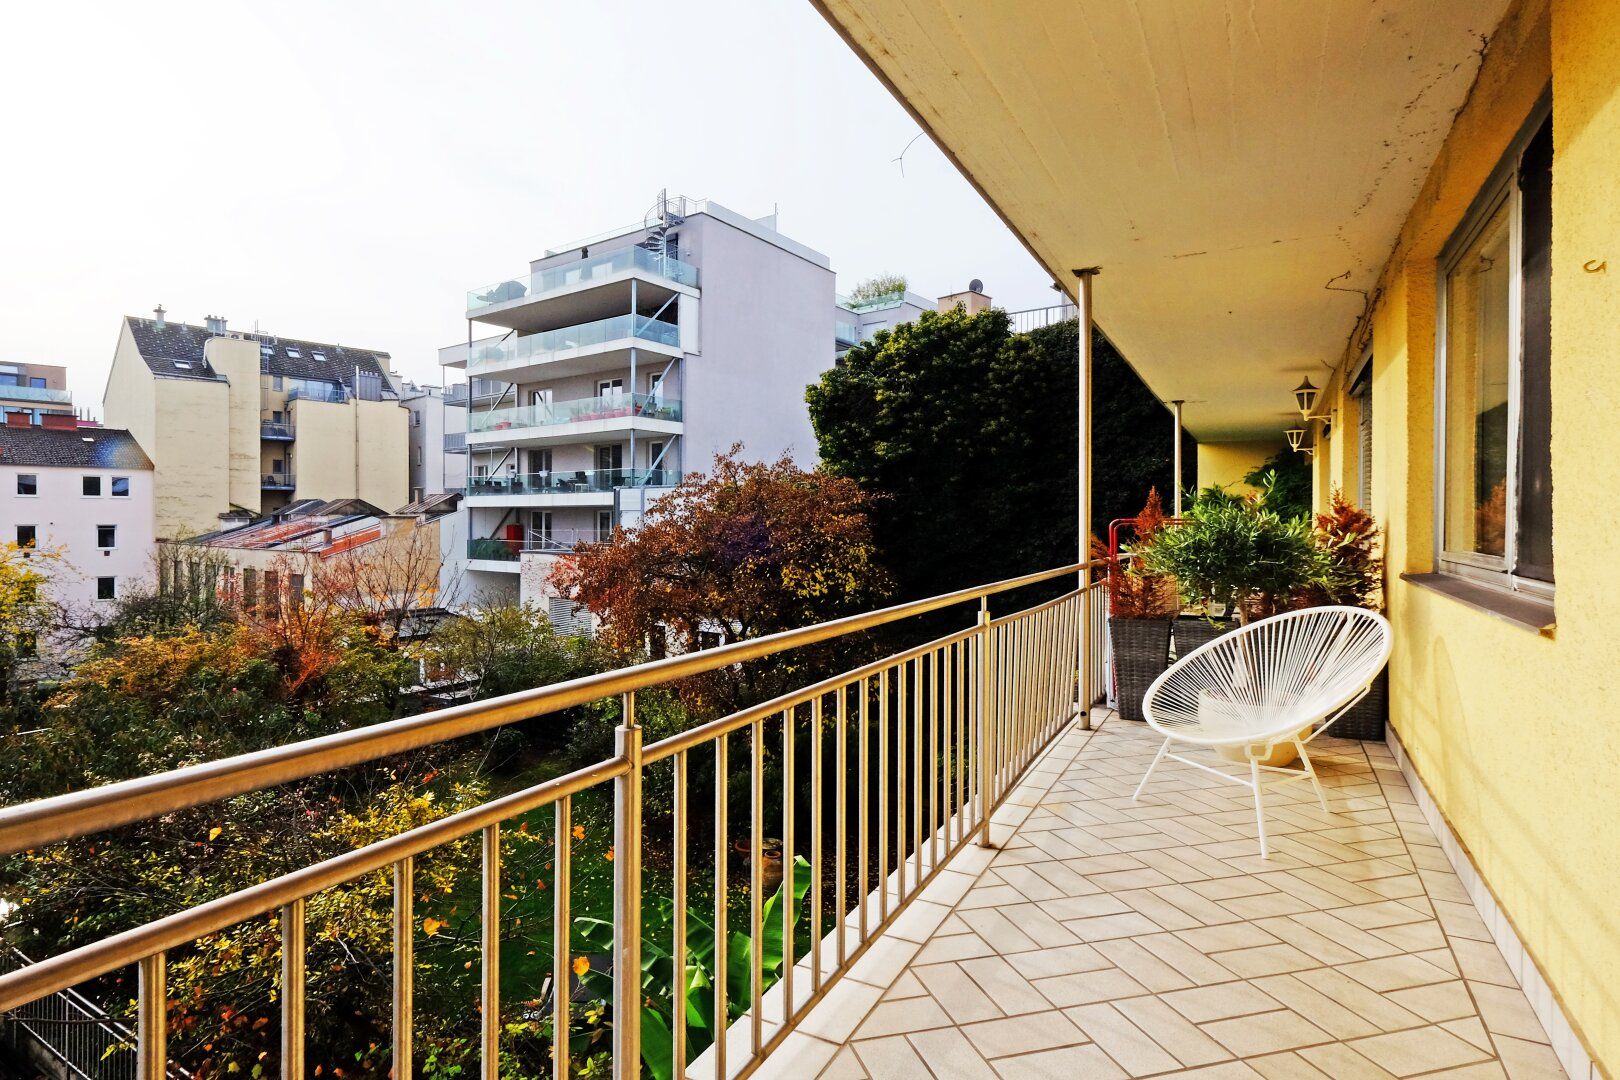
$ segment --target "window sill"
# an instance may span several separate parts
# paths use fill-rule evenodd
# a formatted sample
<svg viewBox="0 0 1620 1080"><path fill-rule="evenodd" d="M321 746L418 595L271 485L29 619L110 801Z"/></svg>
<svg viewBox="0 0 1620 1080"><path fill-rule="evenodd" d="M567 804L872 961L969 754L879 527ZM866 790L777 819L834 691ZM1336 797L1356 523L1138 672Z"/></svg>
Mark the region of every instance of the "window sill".
<svg viewBox="0 0 1620 1080"><path fill-rule="evenodd" d="M1532 630L1551 639L1555 633L1554 604L1552 600L1498 589L1451 574L1438 573L1400 574L1402 581L1451 598L1469 607L1522 628Z"/></svg>

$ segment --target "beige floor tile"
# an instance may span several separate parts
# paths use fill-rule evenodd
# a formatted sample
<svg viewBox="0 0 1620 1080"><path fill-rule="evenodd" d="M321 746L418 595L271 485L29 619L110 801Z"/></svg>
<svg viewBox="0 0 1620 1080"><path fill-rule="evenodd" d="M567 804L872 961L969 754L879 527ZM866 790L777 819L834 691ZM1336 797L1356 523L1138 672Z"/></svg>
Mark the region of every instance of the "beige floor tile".
<svg viewBox="0 0 1620 1080"><path fill-rule="evenodd" d="M1518 982L1494 942L1483 942L1465 938L1451 939L1451 947L1463 977L1472 982L1483 982L1517 989Z"/></svg>
<svg viewBox="0 0 1620 1080"><path fill-rule="evenodd" d="M1338 1004L1354 1012L1384 1031L1393 1031L1422 1025L1424 1021L1422 1017L1405 1008L1386 995L1373 991L1336 969L1325 968L1295 973L1292 977L1316 990Z"/></svg>
<svg viewBox="0 0 1620 1080"><path fill-rule="evenodd" d="M819 1074L821 1080L869 1080L869 1075L852 1047L846 1045L835 1055L833 1059Z"/></svg>
<svg viewBox="0 0 1620 1080"><path fill-rule="evenodd" d="M859 1040L853 1044L861 1063L871 1076L880 1080L935 1080L934 1076L907 1038L897 1035L881 1038Z"/></svg>
<svg viewBox="0 0 1620 1080"><path fill-rule="evenodd" d="M945 1028L911 1034L907 1037L912 1046L936 1077L951 1077L957 1080L996 1080L997 1074L958 1028Z"/></svg>
<svg viewBox="0 0 1620 1080"><path fill-rule="evenodd" d="M801 1030L790 1033L783 1042L760 1066L752 1075L763 1080L794 1080L817 1073L830 1063L840 1048L839 1042L829 1042L810 1036Z"/></svg>
<svg viewBox="0 0 1620 1080"><path fill-rule="evenodd" d="M1003 1013L1010 1015L1047 1010L1049 1006L1043 995L1003 957L986 957L961 962L957 964L995 1004Z"/></svg>
<svg viewBox="0 0 1620 1080"><path fill-rule="evenodd" d="M874 1038L952 1025L952 1019L932 996L918 998L878 1002L855 1031L855 1040Z"/></svg>
<svg viewBox="0 0 1620 1080"><path fill-rule="evenodd" d="M1097 942L1094 947L1101 954L1147 989L1156 993L1192 987L1194 982L1133 939L1123 938Z"/></svg>
<svg viewBox="0 0 1620 1080"><path fill-rule="evenodd" d="M997 1059L994 1064L999 1075L1007 1080L1075 1080L1081 1076L1089 1080L1123 1080L1128 1075L1098 1048L1091 1045L1080 1045Z"/></svg>
<svg viewBox="0 0 1620 1080"><path fill-rule="evenodd" d="M1464 1040L1437 1026L1377 1035L1348 1043L1351 1048L1395 1076L1404 1077L1445 1068L1450 1068L1486 1059L1490 1056Z"/></svg>
<svg viewBox="0 0 1620 1080"><path fill-rule="evenodd" d="M1179 1080L1264 1080L1263 1076L1246 1063L1237 1061L1231 1061L1187 1070L1164 1075Z"/></svg>
<svg viewBox="0 0 1620 1080"><path fill-rule="evenodd" d="M1300 1056L1317 1068L1337 1080L1393 1080L1393 1074L1358 1053L1347 1044L1333 1043L1322 1046L1306 1048L1299 1051Z"/></svg>
<svg viewBox="0 0 1620 1080"><path fill-rule="evenodd" d="M1183 1065L1129 1019L1107 1002L1067 1009L1066 1014L1117 1064L1133 1077L1179 1069Z"/></svg>
<svg viewBox="0 0 1620 1080"><path fill-rule="evenodd" d="M1030 980L1102 969L1112 966L1111 962L1092 945L1082 943L1065 947L1010 954L1005 957L1013 968L1025 978Z"/></svg>
<svg viewBox="0 0 1620 1080"><path fill-rule="evenodd" d="M1486 1030L1483 1024L1476 1015L1445 1022L1438 1025L1491 1057L1495 1053L1491 1035Z"/></svg>
<svg viewBox="0 0 1620 1080"><path fill-rule="evenodd" d="M1298 1053L1291 1052L1248 1059L1246 1063L1269 1080L1335 1080L1318 1069Z"/></svg>
<svg viewBox="0 0 1620 1080"><path fill-rule="evenodd" d="M1291 1010L1282 1009L1277 1011L1230 1018L1201 1024L1201 1029L1238 1057L1247 1057L1274 1053L1329 1041L1330 1037L1319 1028Z"/></svg>
<svg viewBox="0 0 1620 1080"><path fill-rule="evenodd" d="M1511 1080L1566 1080L1566 1075L1549 1046L1502 1036L1494 1040L1504 1069ZM1594 1077L1598 1075L1594 1069Z"/></svg>
<svg viewBox="0 0 1620 1080"><path fill-rule="evenodd" d="M1008 1017L966 1025L960 1029L984 1058L993 1058L1077 1044L1089 1041L1085 1033L1061 1011L1053 1010L1047 1012Z"/></svg>
<svg viewBox="0 0 1620 1080"><path fill-rule="evenodd" d="M1005 1015L1001 1009L959 965L952 963L916 967L912 970L934 998L947 1012L954 1023L958 1025Z"/></svg>
<svg viewBox="0 0 1620 1080"><path fill-rule="evenodd" d="M1380 1033L1382 1028L1345 1005L1292 975L1279 975L1259 980L1254 984L1267 994L1306 1018L1335 1038L1343 1040Z"/></svg>
<svg viewBox="0 0 1620 1080"><path fill-rule="evenodd" d="M1179 937L1168 934L1156 934L1131 939L1196 984L1205 985L1229 981L1235 977L1230 971L1183 941Z"/></svg>
<svg viewBox="0 0 1620 1080"><path fill-rule="evenodd" d="M1475 1004L1465 984L1460 979L1390 992L1387 997L1433 1024L1475 1015Z"/></svg>
<svg viewBox="0 0 1620 1080"><path fill-rule="evenodd" d="M1138 995L1147 991L1120 969L1109 968L1038 980L1033 985L1054 1005L1061 1008Z"/></svg>
<svg viewBox="0 0 1620 1080"><path fill-rule="evenodd" d="M1474 983L1470 988L1485 1026L1492 1034L1533 1042L1548 1043L1549 1039L1540 1021L1521 991L1486 983Z"/></svg>
<svg viewBox="0 0 1620 1080"><path fill-rule="evenodd" d="M883 994L883 1000L895 1000L922 996L926 994L926 990L911 971L903 971Z"/></svg>
<svg viewBox="0 0 1620 1080"><path fill-rule="evenodd" d="M1161 999L1194 1024L1270 1011L1280 1008L1280 1003L1252 984L1242 983L1230 983L1172 992L1161 995Z"/></svg>
<svg viewBox="0 0 1620 1080"><path fill-rule="evenodd" d="M1156 996L1117 1000L1113 1005L1173 1056L1184 1066L1191 1067L1217 1063L1233 1056L1226 1049Z"/></svg>
<svg viewBox="0 0 1620 1080"><path fill-rule="evenodd" d="M1449 980L1452 974L1416 956L1402 955L1338 966L1336 970L1343 972L1369 988L1380 993Z"/></svg>
<svg viewBox="0 0 1620 1080"><path fill-rule="evenodd" d="M849 1039L880 999L882 991L868 984L846 977L836 983L800 1023L798 1030L809 1035L841 1044Z"/></svg>
<svg viewBox="0 0 1620 1080"><path fill-rule="evenodd" d="M1321 962L1312 958L1290 944L1272 945L1212 954L1210 958L1241 978L1254 979L1321 966Z"/></svg>
<svg viewBox="0 0 1620 1080"><path fill-rule="evenodd" d="M1128 912L1123 914L1098 916L1066 921L1061 925L1081 941L1092 942L1114 938L1160 933L1161 928L1151 920L1135 912Z"/></svg>

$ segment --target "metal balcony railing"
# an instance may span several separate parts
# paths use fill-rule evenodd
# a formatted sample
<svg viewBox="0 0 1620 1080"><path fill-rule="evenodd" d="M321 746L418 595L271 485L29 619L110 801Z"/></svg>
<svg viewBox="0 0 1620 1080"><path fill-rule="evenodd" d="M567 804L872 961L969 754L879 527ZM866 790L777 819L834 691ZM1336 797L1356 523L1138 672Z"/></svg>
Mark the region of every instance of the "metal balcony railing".
<svg viewBox="0 0 1620 1080"><path fill-rule="evenodd" d="M1023 333L1077 318L1077 307L1071 303L1059 305L1009 312L1008 316L1012 331L1016 333Z"/></svg>
<svg viewBox="0 0 1620 1080"><path fill-rule="evenodd" d="M637 339L673 347L680 345L680 332L677 324L642 315L624 314L597 321L563 327L523 336L506 338L473 346L468 357L468 372L473 373L495 373L531 364L545 363L560 352L629 339Z"/></svg>
<svg viewBox="0 0 1620 1080"><path fill-rule="evenodd" d="M265 490L293 490L295 486L295 476L291 473L282 472L262 474L261 488Z"/></svg>
<svg viewBox="0 0 1620 1080"><path fill-rule="evenodd" d="M469 417L469 429L474 432L553 426L616 419L642 419L678 422L682 419L681 401L662 396L620 393L589 398L485 411L473 411Z"/></svg>
<svg viewBox="0 0 1620 1080"><path fill-rule="evenodd" d="M605 698L623 703L614 756L592 765L0 976L0 1011L10 1011L131 964L138 964L139 1076L160 1077L168 1060L166 954L247 920L277 914L281 941L281 1075L304 1076L305 900L382 871L393 876L392 1076L411 1077L416 859L464 838L479 837L482 867L479 1007L482 1077L496 1077L503 1028L500 980L503 825L548 806L556 845L550 872L553 986L571 987L573 944L571 805L576 795L612 785L614 804L611 1030L615 1077L641 1073L643 1001L670 996L672 1027L646 1046L668 1075L683 1076L694 1054L685 1018L692 993L711 999L721 1035L708 1051L716 1077L747 1071L778 1047L806 1014L905 910L951 855L974 841L989 845L992 814L1047 744L1091 701L1100 647L1099 585L1088 585L1091 566L1071 565L793 630L0 810L0 855L32 849L368 762ZM636 720L637 691L972 603L978 617L960 630L648 745ZM727 977L693 990L688 979L688 880L712 865L712 910L693 915L713 929L715 970L726 972L731 906L745 908L737 925L751 943L743 1000L733 1003ZM650 790L668 793L673 924L668 939L650 943L643 933L643 799ZM733 762L747 781L747 899L730 899L731 826ZM1019 588L1078 577L1078 587L1053 600L992 619L989 600ZM764 926L765 828L779 833L782 876L779 937ZM571 993L553 994L552 1054L558 1076L569 1071ZM766 741L777 747L780 815L765 819ZM780 979L767 995L764 953L768 931L781 947ZM668 954L676 986L642 966L643 948ZM808 905L797 900L795 858L808 863ZM713 829L693 829L689 816L712 800ZM807 950L797 948L801 919L809 926Z"/></svg>
<svg viewBox="0 0 1620 1080"><path fill-rule="evenodd" d="M616 488L640 486L657 487L672 486L680 482L681 474L674 470L635 471L627 469L584 470L468 477L466 492L468 496L566 494L610 492Z"/></svg>
<svg viewBox="0 0 1620 1080"><path fill-rule="evenodd" d="M559 554L573 551L579 544L599 542L608 538L593 529L565 529L542 533L531 533L524 538L474 537L468 540L468 558L478 560L516 562L524 552L534 552Z"/></svg>
<svg viewBox="0 0 1620 1080"><path fill-rule="evenodd" d="M445 432L443 438L443 450L447 453L467 453L466 436L465 432Z"/></svg>
<svg viewBox="0 0 1620 1080"><path fill-rule="evenodd" d="M348 391L342 386L330 387L306 385L293 385L286 390L286 401L291 402L298 400L308 400L335 403L345 403L348 399Z"/></svg>
<svg viewBox="0 0 1620 1080"><path fill-rule="evenodd" d="M466 308L470 312L494 305L611 277L634 268L691 287L697 287L699 280L698 268L672 257L660 255L643 247L627 246L601 255L543 268L524 277L510 279L469 291Z"/></svg>
<svg viewBox="0 0 1620 1080"><path fill-rule="evenodd" d="M261 437L265 439L292 441L295 437L295 427L291 422L261 421Z"/></svg>

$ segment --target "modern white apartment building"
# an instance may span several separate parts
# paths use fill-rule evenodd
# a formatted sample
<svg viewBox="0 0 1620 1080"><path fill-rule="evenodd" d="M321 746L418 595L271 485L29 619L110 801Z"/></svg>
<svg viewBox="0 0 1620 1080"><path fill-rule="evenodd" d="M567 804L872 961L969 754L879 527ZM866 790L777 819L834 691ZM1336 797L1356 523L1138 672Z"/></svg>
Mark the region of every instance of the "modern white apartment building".
<svg viewBox="0 0 1620 1080"><path fill-rule="evenodd" d="M748 460L773 459L786 452L805 465L814 462L816 447L804 398L805 389L848 347L903 305L930 308L933 302L906 294L862 312L839 305L829 258L777 232L774 217L751 219L706 199L662 198L637 224L564 248L547 251L518 276L473 289L467 295L468 342L441 350L441 364L468 371L467 403L467 567L474 587L545 603L545 567L580 541L604 537L620 524L633 524L644 507L687 472L705 469L715 455L740 442Z"/></svg>
<svg viewBox="0 0 1620 1080"><path fill-rule="evenodd" d="M448 388L437 386L420 386L406 379L401 385L400 402L409 412L408 446L410 499L417 501L431 495L462 492L466 481L466 384L457 384Z"/></svg>

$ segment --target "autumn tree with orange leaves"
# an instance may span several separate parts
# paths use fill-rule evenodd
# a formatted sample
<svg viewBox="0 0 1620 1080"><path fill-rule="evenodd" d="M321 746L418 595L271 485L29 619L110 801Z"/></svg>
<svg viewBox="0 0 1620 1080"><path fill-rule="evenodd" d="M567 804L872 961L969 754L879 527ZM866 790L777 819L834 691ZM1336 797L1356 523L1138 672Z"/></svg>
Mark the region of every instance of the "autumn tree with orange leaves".
<svg viewBox="0 0 1620 1080"><path fill-rule="evenodd" d="M623 652L658 651L661 640L673 651L689 651L710 643L740 641L877 607L891 592L890 576L877 560L868 518L870 498L854 480L800 468L785 456L772 463L744 463L739 445L716 457L709 473L689 478L655 503L634 529L621 531L607 542L584 545L554 568L552 581L562 594L600 617L604 639ZM766 673L748 668L709 681L708 692L720 708L766 691ZM771 664L781 678L800 674Z"/></svg>

